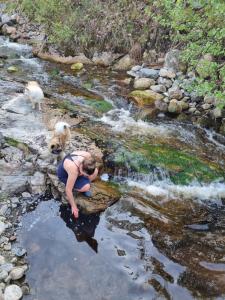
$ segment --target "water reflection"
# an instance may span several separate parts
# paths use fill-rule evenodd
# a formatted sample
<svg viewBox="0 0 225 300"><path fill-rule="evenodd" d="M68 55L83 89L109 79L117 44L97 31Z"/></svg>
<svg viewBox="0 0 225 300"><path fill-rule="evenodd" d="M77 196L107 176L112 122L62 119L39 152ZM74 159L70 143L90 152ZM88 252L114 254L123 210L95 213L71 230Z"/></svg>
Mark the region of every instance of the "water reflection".
<svg viewBox="0 0 225 300"><path fill-rule="evenodd" d="M96 228L99 223L100 219L100 215L99 213L95 213L87 215L81 212L79 212L79 218L75 220L71 212L71 208L67 205L61 205L60 208L60 215L66 224L66 226L70 228L73 231L78 242L86 242L97 254L98 250L98 243L96 239L94 239L95 232Z"/></svg>

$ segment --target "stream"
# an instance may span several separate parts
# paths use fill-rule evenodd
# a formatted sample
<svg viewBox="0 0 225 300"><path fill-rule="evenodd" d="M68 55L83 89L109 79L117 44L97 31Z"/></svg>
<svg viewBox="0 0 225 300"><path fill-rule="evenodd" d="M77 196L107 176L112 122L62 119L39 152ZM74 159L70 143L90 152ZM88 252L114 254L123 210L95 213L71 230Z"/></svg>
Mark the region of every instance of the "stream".
<svg viewBox="0 0 225 300"><path fill-rule="evenodd" d="M46 62L32 56L31 46L8 42L6 38L0 37L0 56L8 56L2 62L0 81L2 89L0 95L6 102L11 92L22 93L20 85L29 80L37 80L47 95L75 115L80 114L84 120L74 130L91 138L102 151L104 155L104 166L102 179L111 181L122 193L119 201L100 214L81 215L77 221L72 220L70 211L58 201L49 198L42 201L22 216L22 226L18 231L19 239L27 251L27 257L30 267L26 274L26 278L31 288L31 293L22 298L26 300L84 300L88 299L99 300L200 299L225 299L225 242L224 238L225 226L225 175L224 171L225 157L225 138L217 133L186 123L179 122L161 114L154 120L146 120L143 116L143 111L126 99L130 89L123 81L127 76L110 70L92 66L79 73L74 73L68 66ZM18 71L10 73L6 70L13 65Z"/></svg>

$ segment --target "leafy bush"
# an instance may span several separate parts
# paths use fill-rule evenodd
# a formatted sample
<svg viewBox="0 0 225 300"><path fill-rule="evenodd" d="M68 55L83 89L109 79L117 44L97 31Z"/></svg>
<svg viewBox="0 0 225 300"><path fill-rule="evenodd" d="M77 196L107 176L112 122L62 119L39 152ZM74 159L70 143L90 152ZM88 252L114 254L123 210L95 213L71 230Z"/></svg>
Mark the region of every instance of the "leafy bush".
<svg viewBox="0 0 225 300"><path fill-rule="evenodd" d="M225 68L221 66L221 62L224 61L225 55L225 29L224 25L225 7L225 1L223 0L165 0L158 0L156 1L150 1L149 5L146 9L147 14L151 16L159 25L170 30L170 37L174 44L183 50L182 53L182 60L189 65L189 69L193 69L197 68L200 78L189 88L195 89L201 95L207 94L219 96L219 99L225 103L225 95L224 91L225 83ZM198 61L206 54L211 54L214 59L214 63L206 60Z"/></svg>

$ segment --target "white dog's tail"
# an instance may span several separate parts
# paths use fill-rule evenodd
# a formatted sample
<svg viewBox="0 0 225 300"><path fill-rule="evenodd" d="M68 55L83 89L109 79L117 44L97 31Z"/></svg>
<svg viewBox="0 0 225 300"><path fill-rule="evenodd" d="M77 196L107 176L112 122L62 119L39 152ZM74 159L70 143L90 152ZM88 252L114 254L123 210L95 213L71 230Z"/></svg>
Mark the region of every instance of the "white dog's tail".
<svg viewBox="0 0 225 300"><path fill-rule="evenodd" d="M55 125L55 132L58 134L62 134L66 131L64 130L68 130L70 127L70 125L68 123L60 121L61 122L57 122Z"/></svg>

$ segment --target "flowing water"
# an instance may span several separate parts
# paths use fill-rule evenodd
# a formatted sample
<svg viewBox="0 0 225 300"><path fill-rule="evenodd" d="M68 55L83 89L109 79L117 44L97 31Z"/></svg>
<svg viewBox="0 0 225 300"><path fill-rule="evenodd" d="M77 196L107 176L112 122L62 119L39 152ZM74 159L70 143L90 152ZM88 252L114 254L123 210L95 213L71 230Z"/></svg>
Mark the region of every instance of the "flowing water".
<svg viewBox="0 0 225 300"><path fill-rule="evenodd" d="M57 99L71 108L71 104L84 118L84 122L76 130L86 134L94 140L104 153L105 178L117 184L122 194L121 199L103 213L86 216L82 214L76 222L71 218L70 211L55 200L41 201L36 208L24 215L19 233L22 243L26 247L30 268L26 275L31 288L31 294L23 297L28 300L37 300L108 299L112 300L141 299L225 299L225 243L224 239L225 223L224 211L225 187L224 176L225 148L224 137L196 126L180 123L161 115L154 121L147 121L140 119L141 114L140 110L127 101L125 95L129 94L129 88L121 82L125 75L104 69L92 67L76 75L66 66L45 62L32 57L30 47L11 43L2 38L0 42L0 55L7 54L1 74L2 93L7 101L7 90L19 92L19 83L29 80L38 80L43 88L53 99ZM8 73L6 68L11 65L17 66L18 72Z"/></svg>

